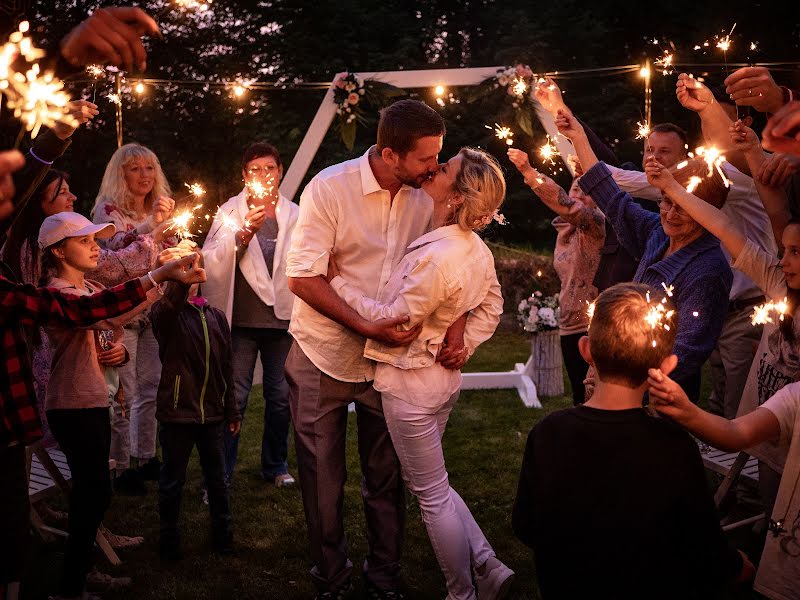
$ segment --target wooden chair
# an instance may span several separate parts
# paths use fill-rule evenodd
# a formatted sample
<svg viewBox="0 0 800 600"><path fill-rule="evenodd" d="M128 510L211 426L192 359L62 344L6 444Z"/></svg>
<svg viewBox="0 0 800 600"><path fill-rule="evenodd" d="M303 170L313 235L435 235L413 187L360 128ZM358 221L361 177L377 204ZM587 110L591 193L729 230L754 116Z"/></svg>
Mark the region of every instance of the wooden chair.
<svg viewBox="0 0 800 600"><path fill-rule="evenodd" d="M49 497L61 491L65 494L69 494L71 474L65 455L59 449L45 449L40 441L27 448L27 459L29 490L29 496L31 503L31 522L38 535L45 541L49 541L52 535L65 537L69 534L65 531L46 525L35 508L35 503ZM101 530L97 531L96 542L106 558L113 565L121 565L121 560ZM109 462L109 469L115 468L115 462L112 458Z"/></svg>
<svg viewBox="0 0 800 600"><path fill-rule="evenodd" d="M714 500L717 507L721 506L735 490L735 485L741 478L757 485L759 477L758 460L745 452L727 452L717 449L698 440L698 444L703 462L706 468L723 476L723 480L716 492ZM723 522L723 531L727 531L758 522L765 518L764 512L730 523Z"/></svg>

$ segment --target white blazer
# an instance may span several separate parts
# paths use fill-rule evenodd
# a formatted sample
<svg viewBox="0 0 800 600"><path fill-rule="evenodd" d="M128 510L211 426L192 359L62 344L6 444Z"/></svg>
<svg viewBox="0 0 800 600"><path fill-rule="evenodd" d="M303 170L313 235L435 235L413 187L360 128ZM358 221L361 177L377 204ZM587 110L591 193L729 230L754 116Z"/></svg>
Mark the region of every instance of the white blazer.
<svg viewBox="0 0 800 600"><path fill-rule="evenodd" d="M289 290L286 274L286 257L289 249L291 236L299 214L299 206L280 194L275 213L279 229L273 263L273 277L270 276L263 254L257 240L251 241L238 262L238 266L247 282L263 303L273 307L276 317L283 320L290 319L295 297ZM237 265L235 233L228 228L222 227L223 215L238 227L243 227L248 208L246 190L242 190L237 196L231 198L221 206L214 219L202 249L204 257L207 280L202 286L203 295L209 300L210 304L224 311L230 324L232 319L235 271Z"/></svg>

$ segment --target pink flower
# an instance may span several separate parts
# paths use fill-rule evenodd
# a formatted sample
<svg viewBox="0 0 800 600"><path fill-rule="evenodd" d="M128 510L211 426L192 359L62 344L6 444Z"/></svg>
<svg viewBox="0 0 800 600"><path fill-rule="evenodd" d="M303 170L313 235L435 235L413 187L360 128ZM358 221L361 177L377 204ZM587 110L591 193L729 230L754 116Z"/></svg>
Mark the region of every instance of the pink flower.
<svg viewBox="0 0 800 600"><path fill-rule="evenodd" d="M195 296L190 298L189 298L188 302L193 305L199 308L205 307L208 303L206 298L202 296Z"/></svg>
<svg viewBox="0 0 800 600"><path fill-rule="evenodd" d="M356 93L352 93L348 95L347 101L352 105L354 105L358 103L360 98L358 94Z"/></svg>

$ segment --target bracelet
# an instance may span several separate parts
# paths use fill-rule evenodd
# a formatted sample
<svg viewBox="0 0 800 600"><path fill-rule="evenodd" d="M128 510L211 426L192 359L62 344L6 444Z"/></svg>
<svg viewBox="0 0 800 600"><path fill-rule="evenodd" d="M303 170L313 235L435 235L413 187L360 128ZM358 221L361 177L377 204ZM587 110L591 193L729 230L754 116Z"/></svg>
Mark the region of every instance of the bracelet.
<svg viewBox="0 0 800 600"><path fill-rule="evenodd" d="M152 271L148 271L147 274L148 279L150 280L154 287L158 292L163 297L164 293L163 289L160 284L156 282L152 275Z"/></svg>

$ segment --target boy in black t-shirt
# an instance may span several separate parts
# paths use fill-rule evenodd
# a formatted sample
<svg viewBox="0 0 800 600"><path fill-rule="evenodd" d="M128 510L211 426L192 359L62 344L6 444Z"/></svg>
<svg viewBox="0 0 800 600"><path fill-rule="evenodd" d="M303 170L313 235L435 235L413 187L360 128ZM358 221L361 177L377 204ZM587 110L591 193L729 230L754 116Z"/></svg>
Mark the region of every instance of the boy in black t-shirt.
<svg viewBox="0 0 800 600"><path fill-rule="evenodd" d="M730 547L722 532L696 443L688 434L669 420L652 417L642 406L649 368L656 367L669 374L677 365L677 357L671 354L677 330L676 316L668 302L651 295L646 286L631 283L613 286L597 297L588 335L579 341L580 353L596 371L595 395L584 405L553 413L536 425L528 436L513 514L513 529L518 538L533 549L541 593L545 600L560 598L707 598L723 592L728 582L753 576L753 568L746 556Z"/></svg>

